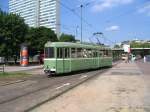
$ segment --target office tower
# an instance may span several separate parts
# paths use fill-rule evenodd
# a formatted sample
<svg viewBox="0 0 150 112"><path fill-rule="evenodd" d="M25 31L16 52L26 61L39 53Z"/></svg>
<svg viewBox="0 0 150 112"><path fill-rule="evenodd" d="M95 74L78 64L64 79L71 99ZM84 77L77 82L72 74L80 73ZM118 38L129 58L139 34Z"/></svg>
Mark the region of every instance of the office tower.
<svg viewBox="0 0 150 112"><path fill-rule="evenodd" d="M60 33L60 7L59 0L9 0L9 12L18 14L22 17L24 18L26 24L27 24L31 27L36 27L43 26L49 28L50 28L58 34Z"/></svg>

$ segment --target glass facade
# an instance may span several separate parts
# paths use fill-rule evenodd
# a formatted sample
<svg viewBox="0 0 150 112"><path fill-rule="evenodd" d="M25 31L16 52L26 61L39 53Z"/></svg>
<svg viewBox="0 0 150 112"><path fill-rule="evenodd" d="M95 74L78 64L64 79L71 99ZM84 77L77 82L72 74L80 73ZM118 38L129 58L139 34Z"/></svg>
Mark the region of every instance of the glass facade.
<svg viewBox="0 0 150 112"><path fill-rule="evenodd" d="M59 5L59 0L9 0L9 12L18 14L25 19L26 24L27 24L32 27L35 27L44 26L48 28L50 28L58 34L60 33L60 16Z"/></svg>

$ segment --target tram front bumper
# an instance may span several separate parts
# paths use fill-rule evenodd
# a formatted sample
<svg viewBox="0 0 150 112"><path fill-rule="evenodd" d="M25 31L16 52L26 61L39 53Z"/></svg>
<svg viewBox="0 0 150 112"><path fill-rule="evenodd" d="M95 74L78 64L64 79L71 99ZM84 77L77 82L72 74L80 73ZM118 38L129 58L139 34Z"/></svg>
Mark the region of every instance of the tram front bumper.
<svg viewBox="0 0 150 112"><path fill-rule="evenodd" d="M43 71L47 74L55 74L56 73L56 69L46 69Z"/></svg>

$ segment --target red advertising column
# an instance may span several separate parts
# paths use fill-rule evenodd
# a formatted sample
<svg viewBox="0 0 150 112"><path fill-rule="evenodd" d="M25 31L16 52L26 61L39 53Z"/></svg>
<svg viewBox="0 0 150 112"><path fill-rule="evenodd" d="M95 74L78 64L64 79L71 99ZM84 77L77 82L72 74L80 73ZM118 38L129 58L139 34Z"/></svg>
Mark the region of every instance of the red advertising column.
<svg viewBox="0 0 150 112"><path fill-rule="evenodd" d="M28 54L28 48L26 44L22 44L21 46L20 57L20 65L23 66L28 66L29 61Z"/></svg>

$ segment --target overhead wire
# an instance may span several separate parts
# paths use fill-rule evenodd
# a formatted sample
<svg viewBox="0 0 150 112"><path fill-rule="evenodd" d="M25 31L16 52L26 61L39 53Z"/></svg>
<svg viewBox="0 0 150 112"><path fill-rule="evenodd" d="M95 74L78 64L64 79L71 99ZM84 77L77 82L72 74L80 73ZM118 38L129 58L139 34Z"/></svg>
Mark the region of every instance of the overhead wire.
<svg viewBox="0 0 150 112"><path fill-rule="evenodd" d="M58 0L56 0L58 3L62 5L62 6L70 11L80 19L81 17L78 13L75 12L75 9L70 8L70 7L63 3ZM94 26L93 28L93 25L89 23L83 18L82 19L82 21L88 25L91 29L98 31ZM131 12L130 10L122 14L120 14L120 15L115 18L117 18L128 13L132 13ZM104 38L111 42L112 43L116 43L114 42L109 39L106 38L108 37L102 37ZM86 3L88 6L90 3ZM95 3L93 2L95 1L91 2L92 3Z"/></svg>
<svg viewBox="0 0 150 112"><path fill-rule="evenodd" d="M70 7L63 3L58 0L56 0L57 2L65 8L70 11L80 19L81 17L78 13L76 13L74 9L70 8ZM82 19L82 21L88 25L92 30L98 30L94 27L92 27L94 26L89 23L83 18ZM86 5L90 4L90 2L85 4L88 4ZM92 3L95 1L91 2ZM106 38L106 37L105 36L105 38ZM108 39L107 38L107 40L108 40Z"/></svg>
<svg viewBox="0 0 150 112"><path fill-rule="evenodd" d="M73 9L69 7L65 4L59 1L59 0L55 0L65 8L72 12L72 14L73 12L75 16L76 15L80 20L81 16L77 13L73 10ZM84 23L86 23L89 27L93 26L87 22L83 17L82 19Z"/></svg>
<svg viewBox="0 0 150 112"><path fill-rule="evenodd" d="M65 4L58 0L56 0L57 2L65 8L70 11L79 18L81 18L81 16L77 13L76 12L76 11ZM87 24L89 27L90 28L93 30L98 30L94 27L93 26L93 25L86 21L85 18L82 18L83 22ZM96 1L91 1L83 4L87 6L90 5ZM131 13L130 9L129 11L125 12L126 13L121 14L115 18L121 17L121 16L126 14L130 12ZM110 40L105 37L103 38L105 38L111 42L114 43L114 42ZM68 0L68 1L69 1L70 0ZM148 0L148 2L149 2L149 1ZM144 6L143 5L143 7L144 7ZM8 8L8 7L7 6L7 8Z"/></svg>

